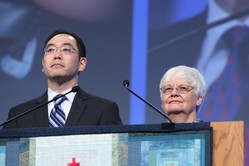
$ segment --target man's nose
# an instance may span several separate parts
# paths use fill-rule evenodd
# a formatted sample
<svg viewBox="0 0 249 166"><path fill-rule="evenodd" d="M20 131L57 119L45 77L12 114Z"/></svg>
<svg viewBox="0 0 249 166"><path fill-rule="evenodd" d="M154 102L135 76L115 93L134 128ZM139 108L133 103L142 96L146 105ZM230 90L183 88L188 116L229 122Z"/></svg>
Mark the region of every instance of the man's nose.
<svg viewBox="0 0 249 166"><path fill-rule="evenodd" d="M56 59L61 59L62 57L62 53L61 49L59 49L57 48L55 52L54 57Z"/></svg>

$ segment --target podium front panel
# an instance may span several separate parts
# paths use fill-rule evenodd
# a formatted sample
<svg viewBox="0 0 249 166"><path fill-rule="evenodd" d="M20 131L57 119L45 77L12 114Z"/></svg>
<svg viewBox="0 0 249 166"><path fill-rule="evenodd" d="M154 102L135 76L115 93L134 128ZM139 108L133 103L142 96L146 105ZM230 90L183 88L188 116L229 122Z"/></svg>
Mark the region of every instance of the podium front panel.
<svg viewBox="0 0 249 166"><path fill-rule="evenodd" d="M208 123L199 124L177 124L168 128L168 124L160 125L134 125L112 126L98 126L76 127L53 129L46 128L32 129L20 129L2 130L0 133L0 165L17 165L28 166L33 165L38 166L55 165L80 166L84 165L91 166L107 166L118 165L139 166L137 165L146 166L154 165L163 166L188 166L211 165L212 161L211 157L212 151L212 129Z"/></svg>

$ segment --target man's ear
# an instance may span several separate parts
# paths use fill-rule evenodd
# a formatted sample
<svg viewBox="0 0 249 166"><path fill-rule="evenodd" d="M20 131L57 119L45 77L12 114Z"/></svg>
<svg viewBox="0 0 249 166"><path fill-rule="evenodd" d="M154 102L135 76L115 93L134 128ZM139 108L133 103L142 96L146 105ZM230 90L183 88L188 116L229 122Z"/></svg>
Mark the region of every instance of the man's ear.
<svg viewBox="0 0 249 166"><path fill-rule="evenodd" d="M44 59L42 59L42 72L44 72L44 66L43 68L44 64L43 66L44 62Z"/></svg>
<svg viewBox="0 0 249 166"><path fill-rule="evenodd" d="M79 63L79 70L78 68L79 72L80 72L84 70L87 64L87 59L85 57L81 57Z"/></svg>

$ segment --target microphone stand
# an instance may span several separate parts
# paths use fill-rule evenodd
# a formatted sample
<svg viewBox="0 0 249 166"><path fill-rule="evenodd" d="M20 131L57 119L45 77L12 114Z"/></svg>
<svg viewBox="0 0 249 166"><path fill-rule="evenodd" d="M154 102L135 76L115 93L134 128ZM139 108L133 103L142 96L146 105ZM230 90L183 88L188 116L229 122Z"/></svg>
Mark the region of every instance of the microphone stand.
<svg viewBox="0 0 249 166"><path fill-rule="evenodd" d="M169 117L163 113L158 109L147 101L134 92L129 88L129 81L127 80L126 79L123 83L124 86L127 90L140 99L156 111L163 116L170 122L168 123L173 123Z"/></svg>

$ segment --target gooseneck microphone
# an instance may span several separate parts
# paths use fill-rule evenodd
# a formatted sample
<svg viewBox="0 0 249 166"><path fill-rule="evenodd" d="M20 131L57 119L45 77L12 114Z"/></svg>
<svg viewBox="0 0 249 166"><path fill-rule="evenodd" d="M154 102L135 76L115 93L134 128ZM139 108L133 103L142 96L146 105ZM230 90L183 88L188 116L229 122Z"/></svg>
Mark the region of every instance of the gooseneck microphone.
<svg viewBox="0 0 249 166"><path fill-rule="evenodd" d="M60 98L67 95L68 94L72 92L77 92L79 90L79 86L74 86L70 91L64 94L58 96L49 101L39 105L20 114L9 119L3 123L0 124L0 127L10 122L23 116L38 109L39 108L40 108L54 101L55 101Z"/></svg>
<svg viewBox="0 0 249 166"><path fill-rule="evenodd" d="M123 83L124 86L127 90L140 99L156 111L164 117L171 123L173 123L170 118L154 106L150 103L141 97L129 88L130 83L129 82L128 80L124 80Z"/></svg>

